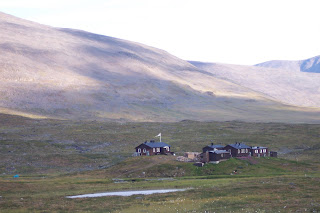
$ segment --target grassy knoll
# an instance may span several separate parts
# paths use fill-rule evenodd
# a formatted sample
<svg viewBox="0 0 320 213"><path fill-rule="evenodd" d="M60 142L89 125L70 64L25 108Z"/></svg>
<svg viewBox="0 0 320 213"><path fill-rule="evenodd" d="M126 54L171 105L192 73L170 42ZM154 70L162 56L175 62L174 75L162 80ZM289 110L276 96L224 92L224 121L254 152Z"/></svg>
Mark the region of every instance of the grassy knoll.
<svg viewBox="0 0 320 213"><path fill-rule="evenodd" d="M93 176L104 178L136 178L159 177L168 177L172 178L190 176L192 177L197 176L204 176L209 178L230 176L233 171L237 170L236 176L254 177L265 176L287 175L292 174L301 174L317 172L319 168L318 165L276 158L258 158L240 159L232 158L226 161L221 162L218 164L207 164L203 167L196 167L190 162L177 162L175 156L163 156L149 156L129 158L122 162L116 165L106 169L87 172L88 177ZM81 173L79 174L83 175L85 174Z"/></svg>

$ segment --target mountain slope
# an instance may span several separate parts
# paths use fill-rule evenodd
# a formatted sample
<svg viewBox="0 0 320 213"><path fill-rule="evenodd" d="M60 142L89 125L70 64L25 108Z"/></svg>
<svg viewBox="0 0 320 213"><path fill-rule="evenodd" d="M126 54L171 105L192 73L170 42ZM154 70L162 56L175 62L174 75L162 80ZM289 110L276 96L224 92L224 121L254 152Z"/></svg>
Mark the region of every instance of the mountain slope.
<svg viewBox="0 0 320 213"><path fill-rule="evenodd" d="M217 78L212 73L198 68L187 62L158 49L137 43L77 30L53 28L24 20L0 12L0 49L1 53L0 58L0 112L11 114L18 114L33 117L48 117L66 119L121 119L139 121L176 121L185 119L204 120L229 120L303 122L320 122L318 110L292 107L270 100L260 93L234 83Z"/></svg>
<svg viewBox="0 0 320 213"><path fill-rule="evenodd" d="M301 72L294 68L295 62L281 64L281 62L270 65L274 68L269 68L257 66L232 65L226 64L205 63L197 62L190 62L199 68L205 70L218 78L221 78L249 88L255 91L259 92L272 99L287 104L298 106L311 107L320 108L320 74ZM273 67L285 67L282 69L276 69Z"/></svg>
<svg viewBox="0 0 320 213"><path fill-rule="evenodd" d="M309 59L296 61L290 61L280 60L270 61L262 63L255 65L256 66L261 67L276 68L294 71L308 72L315 73L320 73L320 56L317 56Z"/></svg>

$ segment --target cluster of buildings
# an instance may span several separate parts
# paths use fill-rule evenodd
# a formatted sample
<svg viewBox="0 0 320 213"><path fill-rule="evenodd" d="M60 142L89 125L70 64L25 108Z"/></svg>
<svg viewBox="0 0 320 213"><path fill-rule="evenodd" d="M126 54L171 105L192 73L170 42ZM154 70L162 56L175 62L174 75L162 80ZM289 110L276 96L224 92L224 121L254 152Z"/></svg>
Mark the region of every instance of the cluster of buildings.
<svg viewBox="0 0 320 213"><path fill-rule="evenodd" d="M215 162L217 163L223 160L226 160L232 157L265 157L269 156L273 157L277 157L277 153L275 152L270 152L268 148L269 147L255 146L249 146L243 143L237 142L239 143L230 144L225 146L212 144L207 146L203 148L203 152L201 153L202 157L201 155L202 162L206 163L211 162Z"/></svg>
<svg viewBox="0 0 320 213"><path fill-rule="evenodd" d="M255 146L247 146L246 144L238 142L239 143L229 144L225 146L212 144L204 147L203 146L202 153L196 152L186 152L184 159L190 159L190 161L199 161L203 163L218 163L221 161L229 159L233 157L266 157L268 156L273 157L277 157L277 152L270 152L268 147ZM135 156L150 155L155 155L164 154L162 155L175 154L170 150L171 146L164 142L146 141L135 148L136 152L135 151Z"/></svg>

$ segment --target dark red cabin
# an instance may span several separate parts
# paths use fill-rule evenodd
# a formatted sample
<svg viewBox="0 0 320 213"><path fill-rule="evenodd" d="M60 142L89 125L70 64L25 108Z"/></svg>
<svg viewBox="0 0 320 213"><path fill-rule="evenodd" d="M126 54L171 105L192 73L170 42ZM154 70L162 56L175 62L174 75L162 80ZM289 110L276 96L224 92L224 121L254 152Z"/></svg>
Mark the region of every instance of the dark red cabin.
<svg viewBox="0 0 320 213"><path fill-rule="evenodd" d="M242 143L236 143L234 144L230 144L224 147L224 150L226 150L230 152L233 158L234 157L247 157L251 156L251 147L248 146Z"/></svg>
<svg viewBox="0 0 320 213"><path fill-rule="evenodd" d="M224 146L220 145L215 145L212 143L210 143L212 144L207 146L202 149L204 154L205 152L209 151L222 150L224 149Z"/></svg>
<svg viewBox="0 0 320 213"><path fill-rule="evenodd" d="M209 153L209 161L219 161L226 160L231 158L231 153L229 151L223 150L214 150L216 151L211 151L207 152Z"/></svg>
<svg viewBox="0 0 320 213"><path fill-rule="evenodd" d="M162 142L158 142L152 141L148 142L146 141L135 148L136 152L135 154L138 156L145 155L149 156L150 155L168 154L171 154L170 150L171 146L166 143Z"/></svg>
<svg viewBox="0 0 320 213"><path fill-rule="evenodd" d="M251 147L251 156L256 157L265 157L269 156L269 151L267 147L253 147L255 146Z"/></svg>

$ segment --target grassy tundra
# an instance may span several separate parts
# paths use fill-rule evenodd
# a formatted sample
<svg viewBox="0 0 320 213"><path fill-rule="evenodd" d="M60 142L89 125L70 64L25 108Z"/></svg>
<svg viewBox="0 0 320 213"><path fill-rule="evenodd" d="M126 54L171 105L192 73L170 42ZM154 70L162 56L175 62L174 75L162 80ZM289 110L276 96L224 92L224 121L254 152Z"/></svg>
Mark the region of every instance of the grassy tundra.
<svg viewBox="0 0 320 213"><path fill-rule="evenodd" d="M184 168L192 170L192 176L176 177L167 179L159 178L122 178L122 182L118 183L111 178L112 171L100 170L68 175L37 175L31 176L25 175L18 179L3 175L0 180L0 189L2 198L0 200L0 210L4 212L84 212L88 211L101 212L209 212L289 212L299 211L315 212L320 211L320 175L318 169L309 164L277 159L265 158L254 164L235 159L216 165L208 165L203 168ZM128 197L111 197L68 199L65 196L100 192L149 189L162 189L166 188L192 188L186 191L165 194L143 195L135 195ZM226 174L236 168L241 172L237 175ZM173 166L189 167L188 163L182 163L178 166L175 161ZM117 172L117 165L112 169ZM116 173L117 179L122 176ZM147 174L153 170L146 170ZM131 162L126 162L122 167ZM167 162L167 166L171 164Z"/></svg>
<svg viewBox="0 0 320 213"><path fill-rule="evenodd" d="M115 212L206 212L255 212L320 211L320 188L319 155L320 125L300 124L223 122L204 122L186 121L175 123L120 123L79 121L33 120L16 116L0 115L0 211L7 212L72 212L76 211ZM279 158L263 158L251 160L232 159L217 165L207 165L201 169L189 163L176 162L174 156L161 156L130 158L135 146L148 139L151 139L160 132L164 135L163 140L169 143L177 154L181 154L185 151L200 151L202 147L212 142L225 144L243 141L250 145L268 146L273 150L279 152ZM164 188L193 188L188 191L144 196L87 198L88 199L68 199L64 196L110 191L148 189L161 189ZM230 175L234 169L238 169L238 174ZM115 183L114 178L124 180L120 183ZM14 174L19 174L21 178L13 179Z"/></svg>

